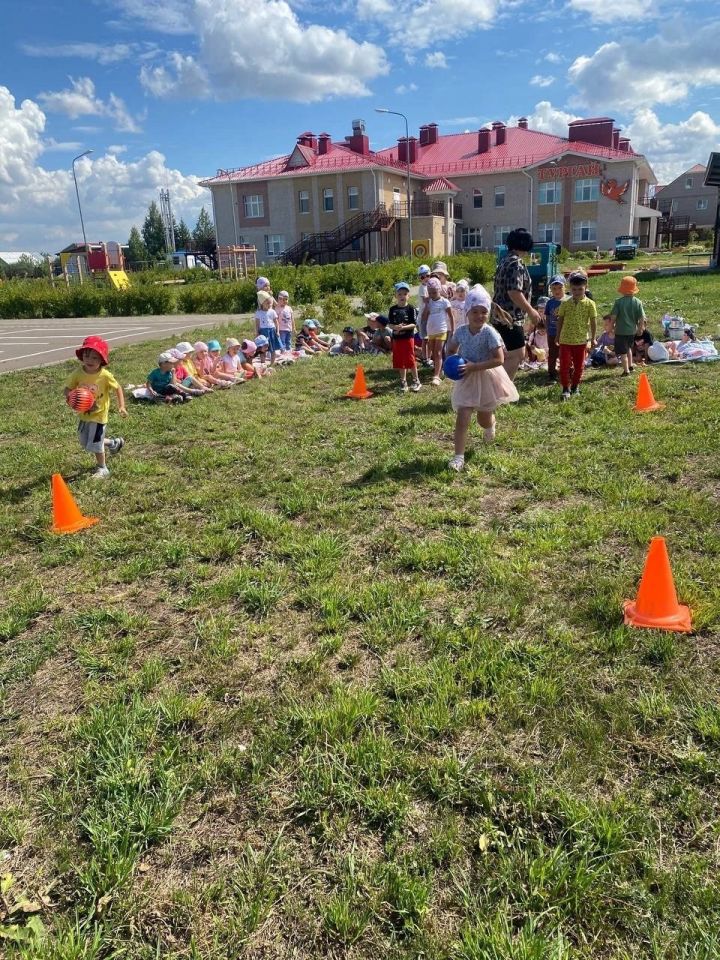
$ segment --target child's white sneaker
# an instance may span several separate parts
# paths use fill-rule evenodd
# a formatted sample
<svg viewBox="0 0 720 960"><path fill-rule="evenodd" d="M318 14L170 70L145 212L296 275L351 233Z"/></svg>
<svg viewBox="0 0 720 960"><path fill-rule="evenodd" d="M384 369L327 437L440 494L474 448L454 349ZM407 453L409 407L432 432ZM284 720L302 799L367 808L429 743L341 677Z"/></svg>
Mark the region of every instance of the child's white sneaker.
<svg viewBox="0 0 720 960"><path fill-rule="evenodd" d="M441 379L438 377L433 377L432 381L432 385L435 386L440 386L441 384Z"/></svg>
<svg viewBox="0 0 720 960"><path fill-rule="evenodd" d="M91 475L93 479L106 479L110 477L110 473L109 469L105 466L99 466Z"/></svg>
<svg viewBox="0 0 720 960"><path fill-rule="evenodd" d="M421 385L420 381L414 381L411 387L411 390L416 393L420 391L421 387Z"/></svg>
<svg viewBox="0 0 720 960"><path fill-rule="evenodd" d="M448 463L448 468L456 472L460 472L464 469L465 465L465 460L464 455L455 455Z"/></svg>
<svg viewBox="0 0 720 960"><path fill-rule="evenodd" d="M124 438L120 437L115 438L110 440L108 447L108 452L113 455L119 453L123 448L125 444Z"/></svg>
<svg viewBox="0 0 720 960"><path fill-rule="evenodd" d="M406 382L402 382L400 388L402 393L407 393L409 390L408 384Z"/></svg>

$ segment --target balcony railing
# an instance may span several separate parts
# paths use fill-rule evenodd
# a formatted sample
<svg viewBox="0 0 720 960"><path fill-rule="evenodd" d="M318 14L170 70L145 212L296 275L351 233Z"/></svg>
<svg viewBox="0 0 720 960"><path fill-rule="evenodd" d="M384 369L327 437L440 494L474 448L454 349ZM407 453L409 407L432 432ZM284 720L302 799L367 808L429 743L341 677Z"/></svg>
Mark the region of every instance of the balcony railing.
<svg viewBox="0 0 720 960"><path fill-rule="evenodd" d="M445 217L445 202L440 200L420 199L414 199L411 203L412 217L424 217L428 216ZM394 215L396 219L407 219L407 201L397 201L387 208ZM455 203L453 206L453 219L458 220L462 220L462 205Z"/></svg>

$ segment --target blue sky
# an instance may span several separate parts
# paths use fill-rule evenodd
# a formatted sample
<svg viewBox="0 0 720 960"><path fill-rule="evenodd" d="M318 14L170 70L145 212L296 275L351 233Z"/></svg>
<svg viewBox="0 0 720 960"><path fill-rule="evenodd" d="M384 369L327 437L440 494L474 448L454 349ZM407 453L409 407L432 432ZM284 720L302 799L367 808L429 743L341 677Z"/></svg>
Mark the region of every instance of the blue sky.
<svg viewBox="0 0 720 960"><path fill-rule="evenodd" d="M353 118L365 118L373 147L388 146L402 132L400 119L373 113L376 105L406 112L413 130L434 120L444 133L473 129L492 120L528 116L533 128L565 134L570 118L612 115L665 182L720 147L720 19L711 0L400 0L86 0L23 2L3 5L4 32L0 73L0 250L54 250L79 237L70 164L73 157L89 148L94 153L77 164L89 239L125 240L161 187L170 187L176 213L192 223L209 194L196 183L221 167L239 166L290 151L299 132L327 130L336 139L347 135Z"/></svg>

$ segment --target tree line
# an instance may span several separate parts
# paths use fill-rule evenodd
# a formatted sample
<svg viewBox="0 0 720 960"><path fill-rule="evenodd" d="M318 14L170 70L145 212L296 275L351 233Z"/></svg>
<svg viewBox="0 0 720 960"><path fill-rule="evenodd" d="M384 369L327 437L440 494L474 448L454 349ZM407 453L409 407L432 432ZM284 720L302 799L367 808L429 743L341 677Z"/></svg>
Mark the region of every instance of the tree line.
<svg viewBox="0 0 720 960"><path fill-rule="evenodd" d="M128 244L127 260L130 264L149 261L164 260L166 255L165 231L161 214L157 202L151 201L140 231L135 225L131 229ZM173 215L173 224L176 250L191 250L195 252L211 255L215 254L216 244L213 222L205 208L201 207L194 229L191 231L183 219L177 222Z"/></svg>

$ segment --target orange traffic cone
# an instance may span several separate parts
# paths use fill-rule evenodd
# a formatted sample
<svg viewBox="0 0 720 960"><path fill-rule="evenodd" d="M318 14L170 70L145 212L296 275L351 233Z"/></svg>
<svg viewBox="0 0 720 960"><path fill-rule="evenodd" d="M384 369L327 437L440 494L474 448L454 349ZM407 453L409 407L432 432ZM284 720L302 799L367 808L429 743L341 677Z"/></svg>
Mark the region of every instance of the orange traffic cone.
<svg viewBox="0 0 720 960"><path fill-rule="evenodd" d="M652 537L636 601L624 601L624 623L632 626L666 630L676 632L688 632L692 630L691 614L689 608L678 603L676 591L664 537Z"/></svg>
<svg viewBox="0 0 720 960"><path fill-rule="evenodd" d="M85 517L78 508L73 497L60 474L52 474L52 504L53 516L52 533L73 533L93 525L99 522L99 518Z"/></svg>
<svg viewBox="0 0 720 960"><path fill-rule="evenodd" d="M636 402L634 408L635 412L646 412L663 409L665 405L656 401L649 383L646 372L640 374L638 386Z"/></svg>
<svg viewBox="0 0 720 960"><path fill-rule="evenodd" d="M362 399L366 399L374 395L367 388L365 379L364 370L362 365L357 365L356 372L352 389L345 396L349 398Z"/></svg>

